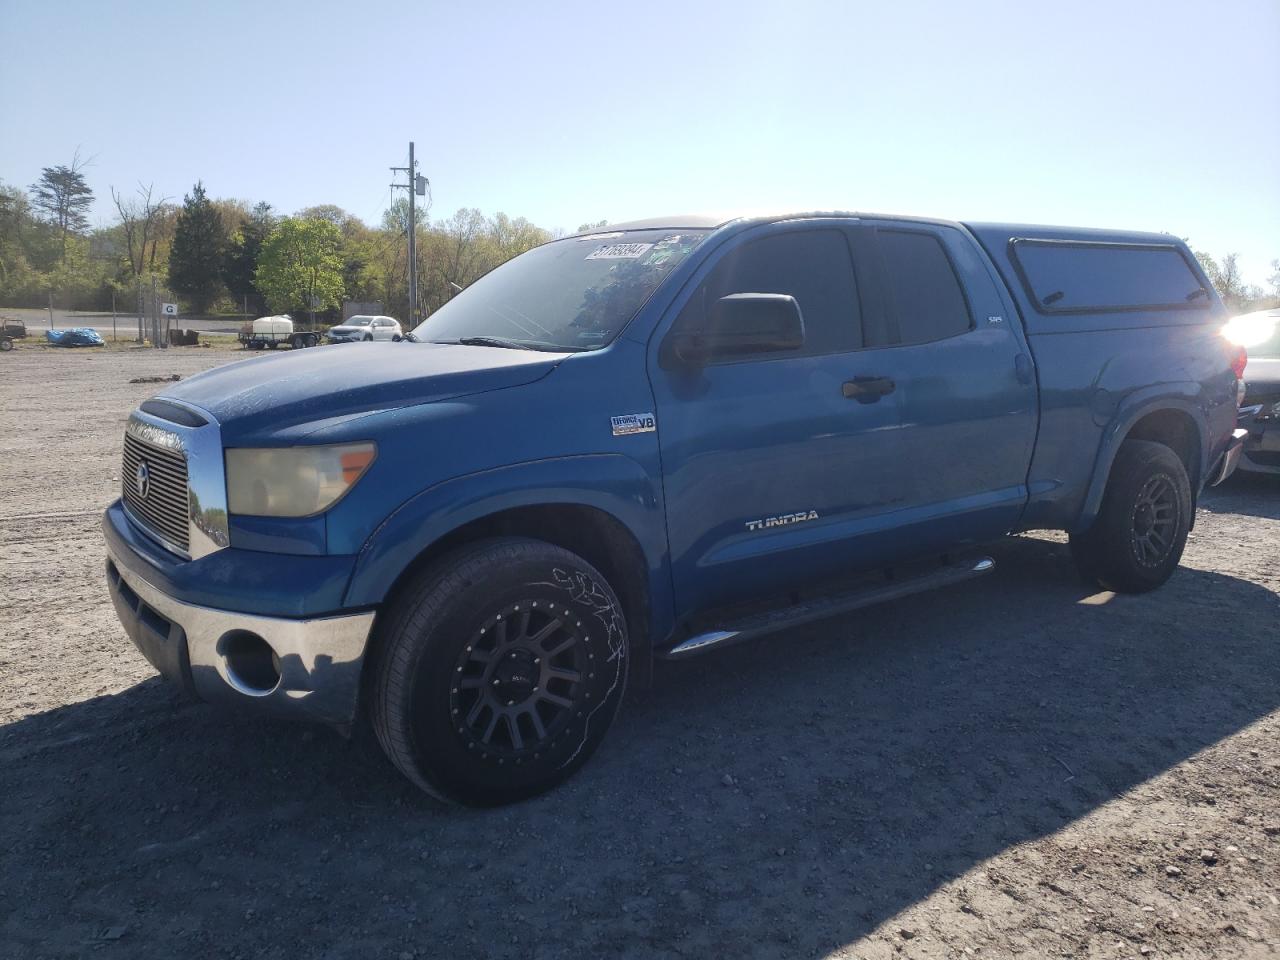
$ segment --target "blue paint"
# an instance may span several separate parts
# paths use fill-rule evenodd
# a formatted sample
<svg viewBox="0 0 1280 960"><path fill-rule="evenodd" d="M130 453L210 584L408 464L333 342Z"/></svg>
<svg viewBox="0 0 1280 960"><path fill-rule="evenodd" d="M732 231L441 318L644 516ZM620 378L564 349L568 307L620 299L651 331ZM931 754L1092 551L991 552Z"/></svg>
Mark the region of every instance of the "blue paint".
<svg viewBox="0 0 1280 960"><path fill-rule="evenodd" d="M1185 245L1161 235L822 214L794 218L731 221L718 226L673 270L613 341L587 352L539 352L479 346L377 343L297 352L235 363L175 385L164 396L195 404L216 418L227 447L375 441L378 457L358 485L323 516L295 520L231 517L231 548L190 563L177 560L135 532L116 505L105 516L106 535L126 563L179 599L223 608L293 616L375 607L422 552L461 526L500 511L534 505L577 504L607 513L630 532L644 561L652 638L659 646L683 621L716 605L754 599L829 576L866 569L1032 528L1083 529L1093 519L1115 451L1131 426L1150 412L1175 411L1195 426L1200 484L1225 448L1235 420L1235 380L1219 330L1226 314L1213 292L1188 309L1057 315L1032 304L1008 250L1014 237ZM763 237L818 228L840 231L852 250L864 331L862 348L827 355L783 355L690 367L664 361L666 337L704 278L743 245ZM932 343L897 343L878 257L879 231L906 229L937 237L962 285L973 328ZM841 386L857 377L891 378L895 388L875 402L854 402ZM655 413L657 431L614 436L611 417ZM676 219L671 228L709 226Z"/></svg>

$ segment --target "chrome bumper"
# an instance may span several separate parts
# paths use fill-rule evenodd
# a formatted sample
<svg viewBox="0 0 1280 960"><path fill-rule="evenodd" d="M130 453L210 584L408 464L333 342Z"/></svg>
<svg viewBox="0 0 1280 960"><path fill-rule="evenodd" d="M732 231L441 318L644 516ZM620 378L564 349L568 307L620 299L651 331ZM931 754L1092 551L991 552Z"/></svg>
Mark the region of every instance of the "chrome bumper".
<svg viewBox="0 0 1280 960"><path fill-rule="evenodd" d="M269 617L193 605L172 598L125 567L112 552L108 550L107 577L113 603L130 639L161 674L203 700L271 714L344 726L354 721L363 658L375 615L371 612L304 620Z"/></svg>

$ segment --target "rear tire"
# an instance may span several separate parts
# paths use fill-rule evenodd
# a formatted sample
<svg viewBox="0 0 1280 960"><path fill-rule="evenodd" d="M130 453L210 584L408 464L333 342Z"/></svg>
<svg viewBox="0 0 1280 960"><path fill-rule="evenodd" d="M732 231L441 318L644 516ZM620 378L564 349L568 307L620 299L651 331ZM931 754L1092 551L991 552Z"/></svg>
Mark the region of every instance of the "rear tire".
<svg viewBox="0 0 1280 960"><path fill-rule="evenodd" d="M1142 593L1166 583L1179 563L1189 531L1193 508L1190 485L1183 462L1170 448L1152 441L1124 440L1112 466L1098 516L1086 533L1070 535L1070 548L1077 567L1084 579L1116 592Z"/></svg>
<svg viewBox="0 0 1280 960"><path fill-rule="evenodd" d="M421 573L391 605L378 631L375 659L371 667L371 709L374 730L387 756L415 784L439 798L477 806L499 805L531 797L562 783L584 763L602 741L620 705L628 676L628 640L621 606L606 580L584 560L561 548L536 540L506 538L483 541L456 551Z"/></svg>

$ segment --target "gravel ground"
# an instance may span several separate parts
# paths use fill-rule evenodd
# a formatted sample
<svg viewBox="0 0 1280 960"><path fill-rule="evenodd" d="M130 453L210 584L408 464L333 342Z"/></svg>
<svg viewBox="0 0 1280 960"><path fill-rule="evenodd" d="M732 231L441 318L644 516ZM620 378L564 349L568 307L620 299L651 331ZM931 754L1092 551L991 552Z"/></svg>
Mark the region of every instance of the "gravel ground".
<svg viewBox="0 0 1280 960"><path fill-rule="evenodd" d="M1061 537L1017 537L994 547L998 571L978 581L681 664L660 664L653 690L634 694L598 756L566 787L521 806L486 812L448 809L416 793L373 748L320 729L249 721L176 698L125 640L104 593L98 513L116 493L123 419L156 386L127 383L132 377L192 373L235 354L21 350L0 358L0 564L8 594L0 640L0 957L436 957L1270 957L1280 954L1280 483L1243 477L1206 496L1182 568L1165 588L1140 598L1092 594L1074 578Z"/></svg>

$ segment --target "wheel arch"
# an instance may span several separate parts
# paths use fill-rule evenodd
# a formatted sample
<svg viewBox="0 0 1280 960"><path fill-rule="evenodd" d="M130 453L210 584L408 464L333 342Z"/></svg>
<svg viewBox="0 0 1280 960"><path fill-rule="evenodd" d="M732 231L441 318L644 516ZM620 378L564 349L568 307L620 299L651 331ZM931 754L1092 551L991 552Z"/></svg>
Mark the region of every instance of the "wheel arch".
<svg viewBox="0 0 1280 960"><path fill-rule="evenodd" d="M1081 533L1087 530L1097 517L1108 480L1121 444L1130 438L1161 443L1173 450L1186 469L1195 502L1205 474L1207 424L1203 413L1197 405L1181 397L1160 396L1147 398L1137 397L1123 407L1106 431L1079 520L1070 532Z"/></svg>
<svg viewBox="0 0 1280 960"><path fill-rule="evenodd" d="M466 544L494 537L526 537L552 543L579 555L603 574L621 600L635 653L646 654L652 637L670 633L673 615L665 535L659 491L636 462L618 455L596 455L524 464L448 481L421 493L396 510L367 541L358 557L343 605L351 607L379 606L391 601L421 570ZM643 683L648 655L634 657L633 665Z"/></svg>

